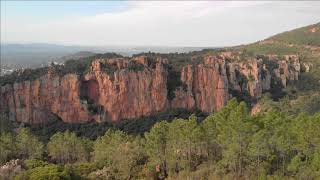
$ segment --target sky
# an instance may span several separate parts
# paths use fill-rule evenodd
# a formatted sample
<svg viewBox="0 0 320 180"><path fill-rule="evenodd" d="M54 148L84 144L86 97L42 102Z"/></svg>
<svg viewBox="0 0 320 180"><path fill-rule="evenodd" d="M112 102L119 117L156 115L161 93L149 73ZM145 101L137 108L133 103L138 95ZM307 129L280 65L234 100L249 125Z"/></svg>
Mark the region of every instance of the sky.
<svg viewBox="0 0 320 180"><path fill-rule="evenodd" d="M170 46L213 47L230 46L251 43L268 37L277 33L320 22L320 1L275 1L271 2L265 1L1 1L1 43L47 43L68 45L119 46Z"/></svg>

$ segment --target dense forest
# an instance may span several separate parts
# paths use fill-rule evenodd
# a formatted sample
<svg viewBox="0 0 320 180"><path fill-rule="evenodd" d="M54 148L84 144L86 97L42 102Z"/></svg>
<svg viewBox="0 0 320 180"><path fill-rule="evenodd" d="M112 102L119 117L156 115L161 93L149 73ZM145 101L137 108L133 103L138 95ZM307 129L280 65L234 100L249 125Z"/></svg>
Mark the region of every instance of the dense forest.
<svg viewBox="0 0 320 180"><path fill-rule="evenodd" d="M6 125L2 124L0 143L1 152L0 157L1 164L16 158L23 160L23 170L16 174L7 174L14 179L126 179L242 179L317 179L320 175L320 114L308 115L302 113L296 116L291 116L275 110L251 116L245 103L238 103L236 99L232 99L223 109L210 115L203 120L199 120L196 116L192 115L186 119L178 118L171 121L160 121L142 135L136 135L128 134L123 131L111 128L106 131L104 135L100 136L93 140L82 136L78 136L73 132L69 131L59 132L51 136L48 142L43 142L27 128L19 128L15 133Z"/></svg>

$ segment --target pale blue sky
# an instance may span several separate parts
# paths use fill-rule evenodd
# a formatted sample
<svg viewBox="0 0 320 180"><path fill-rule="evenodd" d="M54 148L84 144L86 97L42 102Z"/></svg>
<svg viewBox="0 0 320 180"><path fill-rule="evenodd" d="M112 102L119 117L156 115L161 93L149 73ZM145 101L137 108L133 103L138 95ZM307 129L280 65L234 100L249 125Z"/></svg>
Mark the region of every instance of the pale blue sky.
<svg viewBox="0 0 320 180"><path fill-rule="evenodd" d="M44 18L48 19L65 17L72 16L97 15L96 14L108 12L112 12L124 10L128 8L128 1L1 1L1 14L5 16L10 19L16 17L26 16L37 19Z"/></svg>
<svg viewBox="0 0 320 180"><path fill-rule="evenodd" d="M275 1L271 2L263 1L202 1L198 2L194 1L109 1L1 1L1 42L30 43L49 43L73 45L141 45L146 46L150 45L171 46L228 46L249 43L266 38L277 33L315 23L320 22L320 2L316 1Z"/></svg>

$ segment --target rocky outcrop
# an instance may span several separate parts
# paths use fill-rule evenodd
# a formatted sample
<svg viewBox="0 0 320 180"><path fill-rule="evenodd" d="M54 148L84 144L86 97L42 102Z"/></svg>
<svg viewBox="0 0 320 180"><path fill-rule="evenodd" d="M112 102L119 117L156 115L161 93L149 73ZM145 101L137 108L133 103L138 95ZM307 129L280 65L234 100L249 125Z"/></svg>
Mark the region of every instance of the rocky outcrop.
<svg viewBox="0 0 320 180"><path fill-rule="evenodd" d="M261 105L258 103L254 105L251 110L251 115L255 116L256 115L260 112L261 112Z"/></svg>
<svg viewBox="0 0 320 180"><path fill-rule="evenodd" d="M263 87L267 89L269 88L270 84L268 83L270 76L268 76L268 73L262 80L262 75L264 71L270 72L268 70L263 69L263 64L261 59L255 60L257 59L251 59L244 62L236 62L228 64L229 81L231 86L232 91L233 90L242 92L247 91L251 97L257 99L261 97L263 89Z"/></svg>
<svg viewBox="0 0 320 180"><path fill-rule="evenodd" d="M279 86L276 81L280 81L280 86L285 87L290 83L298 80L302 70L298 55L287 55L280 57L273 55L271 55L256 59L248 59L244 61L240 61L236 62L228 63L228 75L229 85L231 90L236 91L243 93L247 92L253 101L261 98L263 92L271 90L272 86ZM305 71L309 71L311 66L308 62L303 64Z"/></svg>
<svg viewBox="0 0 320 180"><path fill-rule="evenodd" d="M108 120L115 121L121 119L129 119L144 116L148 116L154 113L165 111L168 106L166 82L167 75L164 67L165 61L160 59L154 64L147 64L147 59L142 58L131 61L127 59L111 59L110 61L96 60L92 62L91 71L82 78L74 74L68 74L62 77L55 75L49 70L48 74L34 81L26 81L8 85L1 87L1 112L8 112L11 120L33 124L44 123L50 115L57 116L66 122L72 123L84 121L97 121Z"/></svg>
<svg viewBox="0 0 320 180"><path fill-rule="evenodd" d="M175 92L175 97L171 104L173 108L182 108L190 110L193 109L198 109L204 112L210 112L221 109L226 103L229 98L228 87L228 81L226 71L226 63L223 58L215 57L210 57L205 59L203 64L200 64L193 66L190 65L183 68L181 74L181 80L184 87L179 87Z"/></svg>
<svg viewBox="0 0 320 180"><path fill-rule="evenodd" d="M181 78L180 76L181 81L183 84L183 86L177 88L174 92L175 96L173 100L171 102L171 106L172 108L181 109L185 109L190 110L195 109L195 99L193 91L194 68L192 65L188 65L184 67L183 66L181 73Z"/></svg>
<svg viewBox="0 0 320 180"><path fill-rule="evenodd" d="M285 87L289 84L288 83L298 80L301 72L301 65L299 59L300 58L296 55L284 55L282 59L277 59L279 58L274 55L270 55L272 56L269 56L270 60L271 61L276 64L277 64L277 66L273 71L273 72L277 78L278 77L281 81L282 86Z"/></svg>
<svg viewBox="0 0 320 180"><path fill-rule="evenodd" d="M140 57L133 60L132 62L128 60L109 61L99 60L94 61L92 67L92 71L84 76L84 81L89 83L88 89L86 91L89 97L90 98L103 107L103 115L102 119L109 119L113 121L121 119L129 119L144 116L148 116L155 113L165 111L168 103L167 98L167 89L166 85L167 77L167 73L164 67L165 61L160 59L156 60L154 67L150 66L147 58ZM116 72L109 74L103 72L102 66L116 66ZM137 63L136 66L143 65L138 69L129 69L129 63Z"/></svg>
<svg viewBox="0 0 320 180"><path fill-rule="evenodd" d="M13 179L13 177L21 172L25 169L23 161L16 159L17 160L12 160L6 163L2 166L0 166L0 179L4 180L8 180Z"/></svg>
<svg viewBox="0 0 320 180"><path fill-rule="evenodd" d="M86 121L89 119L89 115L84 105L80 102L79 91L79 87L80 81L78 76L74 74L69 74L62 77L56 76L52 76L48 74L34 81L26 81L18 83L10 84L1 87L1 108L2 112L8 112L10 120L15 120L22 122L33 124L43 123L52 116L57 116L64 120L63 121L72 123L75 122Z"/></svg>
<svg viewBox="0 0 320 180"><path fill-rule="evenodd" d="M97 59L93 61L88 72L82 75L70 74L60 76L55 73L54 69L50 68L47 74L33 81L18 82L2 86L0 94L1 99L0 106L0 111L8 114L11 120L33 124L45 123L51 117L58 117L65 122L74 123L85 121L117 121L123 119L129 119L147 116L170 109L200 110L207 113L221 109L234 94L247 94L254 101L258 100L264 91L269 91L274 85L274 81L278 79L284 88L290 82L298 80L301 70L301 66L298 57L294 55L288 55L281 58L272 55L262 58L248 58L242 61L239 53L224 52L219 55L209 56L197 63L185 65L178 74L178 79L172 79L168 69L169 65L167 59L152 59L142 56L131 58ZM168 85L168 80L179 81L178 86L173 88ZM168 97L172 91L175 97ZM304 69L308 69L308 65L303 65Z"/></svg>

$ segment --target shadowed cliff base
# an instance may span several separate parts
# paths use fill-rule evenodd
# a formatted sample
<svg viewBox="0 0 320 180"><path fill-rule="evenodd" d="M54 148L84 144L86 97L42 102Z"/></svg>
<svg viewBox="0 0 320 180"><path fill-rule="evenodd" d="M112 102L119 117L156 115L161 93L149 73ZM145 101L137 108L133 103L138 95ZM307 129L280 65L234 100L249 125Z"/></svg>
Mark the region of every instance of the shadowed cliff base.
<svg viewBox="0 0 320 180"><path fill-rule="evenodd" d="M67 123L63 122L60 118L56 116L52 116L48 122L41 124L32 125L28 124L20 124L9 122L11 125L9 126L13 128L22 127L28 127L44 142L48 142L50 137L54 134L58 132L63 132L67 130L74 132L79 136L87 137L93 140L100 136L104 135L107 130L110 129L121 130L129 134L134 135L142 135L150 130L155 123L162 121L166 121L170 122L177 118L187 119L191 114L195 114L197 116L197 120L200 122L206 118L208 114L197 111L193 112L187 111L183 109L177 109L152 115L148 117L142 117L138 119L133 119L123 120L115 123L107 122L103 122L99 123L95 122L85 122L74 124Z"/></svg>

